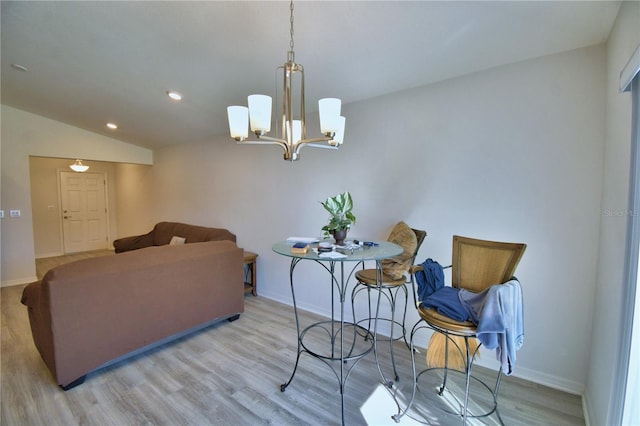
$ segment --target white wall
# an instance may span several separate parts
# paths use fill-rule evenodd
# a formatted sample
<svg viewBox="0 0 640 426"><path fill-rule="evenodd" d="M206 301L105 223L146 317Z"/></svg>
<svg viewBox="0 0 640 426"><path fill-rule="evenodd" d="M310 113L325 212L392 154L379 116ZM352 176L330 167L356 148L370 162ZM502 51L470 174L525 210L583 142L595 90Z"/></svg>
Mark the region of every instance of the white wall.
<svg viewBox="0 0 640 426"><path fill-rule="evenodd" d="M149 232L155 223L152 219L151 202L151 193L150 188L146 190L142 191L140 187L140 183L145 181L146 176L151 172L152 166L140 164L119 163L115 165L115 186L116 206L122 206L116 210L116 220L118 224L117 232L113 237L114 240L121 237L134 235L138 235Z"/></svg>
<svg viewBox="0 0 640 426"><path fill-rule="evenodd" d="M226 227L238 235L238 244L258 254L258 293L291 304L288 276L289 260L270 251L273 243L291 235L318 236L327 216L318 202L345 189L353 193L357 221L350 236L365 238L384 238L399 219L429 233L418 256L420 262L429 256L447 265L450 261L452 234L528 243L528 247L517 273L524 287L526 339L514 374L580 394L586 384L600 227L605 118L605 51L602 45L515 64L416 89L342 107L347 123L344 146L338 151L303 149L300 162L286 163L277 147L237 146L227 137L196 144L167 147L154 153L155 165L137 184L141 193L151 194L151 221L176 220L204 225ZM299 264L297 300L302 308L328 314L329 290L325 271L312 264ZM481 358L484 365L496 365L488 351ZM418 319L414 311L409 322Z"/></svg>
<svg viewBox="0 0 640 426"><path fill-rule="evenodd" d="M152 152L147 149L128 144L39 116L3 105L0 111L2 124L1 131L1 205L5 212L18 208L22 213L20 218L4 218L1 222L2 264L1 277L3 286L24 283L35 280L35 255L30 195L29 156L34 156L68 158L149 164L153 162Z"/></svg>
<svg viewBox="0 0 640 426"><path fill-rule="evenodd" d="M606 94L607 114L604 159L604 172L602 206L602 217L600 229L600 250L598 260L597 284L594 309L592 341L590 346L587 385L584 398L587 413L591 424L610 424L612 406L610 399L617 384L612 381L618 355L616 349L620 347L620 337L616 325L621 321L620 314L623 280L627 224L631 131L631 93L619 93L619 75L640 42L640 2L623 2L607 45L607 67Z"/></svg>

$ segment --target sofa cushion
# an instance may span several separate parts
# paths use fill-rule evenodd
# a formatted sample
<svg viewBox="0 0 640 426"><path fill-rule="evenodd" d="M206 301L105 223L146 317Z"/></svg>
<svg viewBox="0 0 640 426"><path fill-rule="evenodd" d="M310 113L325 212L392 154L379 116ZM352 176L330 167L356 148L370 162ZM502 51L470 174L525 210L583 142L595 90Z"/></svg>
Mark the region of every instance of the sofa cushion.
<svg viewBox="0 0 640 426"><path fill-rule="evenodd" d="M382 265L383 273L395 279L400 279L408 271L411 266L412 259L417 247L417 238L414 231L404 222L402 221L396 224L388 238L388 241L400 245L403 249L403 253L399 255L382 261Z"/></svg>
<svg viewBox="0 0 640 426"><path fill-rule="evenodd" d="M176 236L173 236L170 241L169 245L176 245L185 244L185 238Z"/></svg>
<svg viewBox="0 0 640 426"><path fill-rule="evenodd" d="M120 238L113 241L113 245L115 250L115 253L119 253L138 249L153 246L153 230L146 234L126 237Z"/></svg>
<svg viewBox="0 0 640 426"><path fill-rule="evenodd" d="M153 245L157 246L164 245L168 245L174 236L185 238L185 243L225 240L236 242L236 236L226 229L220 228L213 228L193 225L175 222L160 222L155 225L153 233Z"/></svg>

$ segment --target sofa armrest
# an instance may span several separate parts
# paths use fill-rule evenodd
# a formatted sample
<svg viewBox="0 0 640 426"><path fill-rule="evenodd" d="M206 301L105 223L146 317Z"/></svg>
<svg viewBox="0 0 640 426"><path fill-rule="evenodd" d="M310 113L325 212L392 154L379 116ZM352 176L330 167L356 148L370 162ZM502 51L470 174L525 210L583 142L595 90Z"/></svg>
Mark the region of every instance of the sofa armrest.
<svg viewBox="0 0 640 426"><path fill-rule="evenodd" d="M21 303L27 306L30 326L32 333L34 343L41 355L45 363L51 371L55 371L54 339L51 324L51 315L50 306L46 298L48 294L43 294L42 280L28 284L24 289L21 298ZM52 276L52 273L47 272L46 276Z"/></svg>
<svg viewBox="0 0 640 426"><path fill-rule="evenodd" d="M119 253L149 247L154 245L154 232L152 229L149 233L142 235L126 237L114 240L113 245L115 249L115 253Z"/></svg>

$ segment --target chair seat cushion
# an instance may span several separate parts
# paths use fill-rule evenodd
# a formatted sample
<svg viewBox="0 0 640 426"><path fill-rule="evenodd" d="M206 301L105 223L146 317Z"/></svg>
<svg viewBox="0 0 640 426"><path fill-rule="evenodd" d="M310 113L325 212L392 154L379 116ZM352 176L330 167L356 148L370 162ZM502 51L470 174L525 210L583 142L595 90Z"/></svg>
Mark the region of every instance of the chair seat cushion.
<svg viewBox="0 0 640 426"><path fill-rule="evenodd" d="M363 269L356 272L355 276L358 281L363 284L373 286L377 285L377 269ZM385 286L395 286L404 285L406 281L404 275L401 276L401 278L395 278L390 276L386 274L383 274L382 279L382 284Z"/></svg>
<svg viewBox="0 0 640 426"><path fill-rule="evenodd" d="M438 329L449 331L462 336L473 336L476 332L476 325L470 321L457 321L445 315L441 314L432 308L427 308L420 306L418 310L420 317L430 325L431 325Z"/></svg>

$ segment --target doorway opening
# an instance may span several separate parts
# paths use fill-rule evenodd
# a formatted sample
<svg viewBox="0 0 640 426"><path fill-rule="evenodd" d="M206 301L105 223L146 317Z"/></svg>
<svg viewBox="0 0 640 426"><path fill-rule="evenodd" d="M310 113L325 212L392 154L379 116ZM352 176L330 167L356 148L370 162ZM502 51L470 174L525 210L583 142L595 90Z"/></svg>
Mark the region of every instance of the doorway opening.
<svg viewBox="0 0 640 426"><path fill-rule="evenodd" d="M29 160L30 168L30 187L32 210L32 219L35 259L61 256L68 253L105 249L109 249L115 221L114 213L115 195L110 189L115 187L115 164L107 162L87 162L91 167L88 172L82 173L73 172L69 168L69 164L73 163L74 159L30 156ZM68 173L71 178L63 182L62 175ZM72 205L64 206L63 198ZM93 218L101 212L101 219ZM101 182L100 188L95 186ZM63 191L64 184L68 188ZM74 188L74 183L80 185ZM81 178L84 174L88 177ZM84 205L83 210L79 205Z"/></svg>

